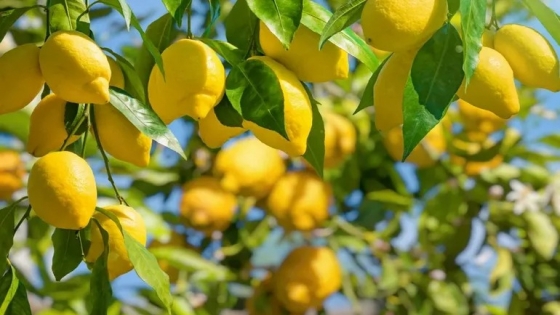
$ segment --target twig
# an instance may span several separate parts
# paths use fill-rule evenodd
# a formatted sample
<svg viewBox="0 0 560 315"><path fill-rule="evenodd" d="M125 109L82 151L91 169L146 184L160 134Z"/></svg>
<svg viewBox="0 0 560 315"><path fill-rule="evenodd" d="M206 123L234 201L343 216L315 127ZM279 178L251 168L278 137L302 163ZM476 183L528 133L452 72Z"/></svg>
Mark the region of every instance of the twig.
<svg viewBox="0 0 560 315"><path fill-rule="evenodd" d="M79 121L78 122L74 127L70 133L68 135L64 141L59 151L65 150L69 143L68 143L70 138L74 136L78 130L85 120L86 118L86 114L83 114ZM86 105L86 109L85 110L87 111L89 105Z"/></svg>
<svg viewBox="0 0 560 315"><path fill-rule="evenodd" d="M191 24L192 6L192 0L188 2L187 9L187 38L192 39L193 35L191 29Z"/></svg>
<svg viewBox="0 0 560 315"><path fill-rule="evenodd" d="M88 107L87 106L85 110L85 114L87 121L87 125L84 135L82 147L81 156L83 158L85 158L86 146L89 134L89 130L91 125L91 121L89 115L89 105L87 105Z"/></svg>
<svg viewBox="0 0 560 315"><path fill-rule="evenodd" d="M30 204L27 208L27 209L23 216L22 216L17 224L14 229L14 234L16 233L19 228L22 224L25 219L29 216L31 210L31 206Z"/></svg>
<svg viewBox="0 0 560 315"><path fill-rule="evenodd" d="M47 40L50 35L50 14L49 10L51 2L50 0L47 0L46 5L46 9L45 7L46 13L46 28L45 41Z"/></svg>

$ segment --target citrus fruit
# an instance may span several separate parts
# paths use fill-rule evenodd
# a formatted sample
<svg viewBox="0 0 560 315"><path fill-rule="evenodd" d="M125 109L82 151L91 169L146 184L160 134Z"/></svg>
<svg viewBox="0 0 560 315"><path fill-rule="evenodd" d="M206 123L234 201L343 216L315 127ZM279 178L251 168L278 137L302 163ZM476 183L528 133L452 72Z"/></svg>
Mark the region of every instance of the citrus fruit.
<svg viewBox="0 0 560 315"><path fill-rule="evenodd" d="M40 49L34 44L25 44L11 49L0 57L0 114L10 113L22 109L27 105L36 97L43 87L44 81L39 64L39 55Z"/></svg>
<svg viewBox="0 0 560 315"><path fill-rule="evenodd" d="M463 173L469 176L477 176L485 171L493 169L502 164L504 160L503 156L500 154L498 154L493 157L485 161L478 161L472 160L470 161L466 158L461 156L455 155L450 155L450 163L461 166L463 169Z"/></svg>
<svg viewBox="0 0 560 315"><path fill-rule="evenodd" d="M412 1L390 0L368 0L363 8L361 19L365 39L368 44L378 49L393 52L401 52L412 49L418 48L434 34L443 24L447 15L447 0L420 0Z"/></svg>
<svg viewBox="0 0 560 315"><path fill-rule="evenodd" d="M560 78L559 61L554 49L550 43L545 37L535 30L527 26L516 24L503 25L496 33L495 38L495 49L502 54L512 68L515 78L528 87L548 89L555 92L560 91Z"/></svg>
<svg viewBox="0 0 560 315"><path fill-rule="evenodd" d="M86 161L74 153L67 151L50 152L38 159L32 167L28 181L28 195L30 203L37 216L47 223L57 228L73 230L79 230L87 226L95 210L97 199L97 189L93 172Z"/></svg>
<svg viewBox="0 0 560 315"><path fill-rule="evenodd" d="M25 167L19 155L16 151L4 150L0 152L0 200L9 200L13 194L24 186L23 177L25 174Z"/></svg>
<svg viewBox="0 0 560 315"><path fill-rule="evenodd" d="M250 130L261 141L269 146L283 151L292 157L303 155L307 148L307 139L311 130L312 122L312 109L310 99L303 85L293 73L279 63L269 57L263 56L255 56L248 59L264 63L268 67L272 70L278 79L281 87L284 99L284 125L288 140L278 133L260 126L250 121L244 121L243 126Z"/></svg>
<svg viewBox="0 0 560 315"><path fill-rule="evenodd" d="M499 117L490 111L476 107L463 100L459 99L457 102L458 106L458 112L464 128L467 132L471 132L473 137L478 138L474 132L484 134L487 136L492 133L499 130L505 126L508 121Z"/></svg>
<svg viewBox="0 0 560 315"><path fill-rule="evenodd" d="M51 34L42 47L39 56L41 70L47 84L53 93L66 101L76 103L87 103L104 104L109 102L109 81L111 77L111 68L106 56L101 49L91 38L80 32L69 30L61 30Z"/></svg>
<svg viewBox="0 0 560 315"><path fill-rule="evenodd" d="M223 231L229 226L234 216L237 205L237 201L235 195L225 190L220 184L220 180L216 178L208 176L203 176L194 179L184 184L183 188L183 192L179 207L181 217L185 225L209 235L216 231Z"/></svg>
<svg viewBox="0 0 560 315"><path fill-rule="evenodd" d="M30 117L29 136L26 148L27 152L36 157L40 157L50 152L60 150L66 139L68 138L67 146L80 138L76 135L69 137L65 124L65 114L67 102L54 94L49 94L42 99L34 109ZM79 106L75 104L68 104L68 106Z"/></svg>
<svg viewBox="0 0 560 315"><path fill-rule="evenodd" d="M93 217L108 234L108 256L107 265L109 276L111 281L123 274L127 273L133 269L133 265L130 260L125 244L123 234L115 222L110 218L101 212L96 212ZM135 210L128 206L118 204L102 207L107 211L111 213L118 219L123 231L125 231L134 239L144 246L146 245L147 235L145 223L141 215ZM104 246L103 238L97 223L93 223L91 227L91 244L85 258L86 262L93 263L103 254Z"/></svg>
<svg viewBox="0 0 560 315"><path fill-rule="evenodd" d="M339 114L328 111L323 111L323 115L325 132L325 153L324 164L326 168L332 168L337 166L349 156L355 152L356 146L356 129L349 119Z"/></svg>
<svg viewBox="0 0 560 315"><path fill-rule="evenodd" d="M488 110L500 117L507 120L520 111L520 105L517 92L514 81L514 77L512 69L506 59L498 52L492 48L482 47L479 56L479 61L469 84L465 89L466 83L464 79L457 93L459 98L479 108Z"/></svg>
<svg viewBox="0 0 560 315"><path fill-rule="evenodd" d="M286 167L279 151L264 144L254 137L246 137L235 142L230 146L224 148L217 154L213 170L214 175L221 179L221 185L230 192L244 196L253 196L259 199L265 197L270 191L279 178L285 173Z"/></svg>
<svg viewBox="0 0 560 315"><path fill-rule="evenodd" d="M217 148L221 147L224 143L230 139L239 135L246 131L246 129L242 127L232 127L224 125L220 122L214 110L211 110L208 114L204 119L199 120L198 124L199 128L199 135L201 139L208 147L213 148Z"/></svg>
<svg viewBox="0 0 560 315"><path fill-rule="evenodd" d="M125 85L125 81L124 74L119 64L111 57L107 56L107 60L108 60L111 71L111 75L109 83L110 87L111 86L117 87L121 89L124 89Z"/></svg>
<svg viewBox="0 0 560 315"><path fill-rule="evenodd" d="M347 53L329 41L325 43L320 51L319 46L320 34L315 33L307 27L301 24L296 31L288 49L286 49L277 37L270 30L261 20L259 27L259 36L260 44L266 56L270 57L283 65L295 74L300 80L308 82L318 83L347 78L349 71L349 62Z"/></svg>
<svg viewBox="0 0 560 315"><path fill-rule="evenodd" d="M207 45L199 40L189 39L180 39L172 44L163 51L162 56L165 75L165 79L158 66L154 66L149 77L148 90L149 100L153 109L167 125L176 119L186 115L196 120L205 118L212 108L220 102L225 92L225 81L226 77L225 70L217 54Z"/></svg>
<svg viewBox="0 0 560 315"><path fill-rule="evenodd" d="M287 312L280 304L277 298L273 295L274 283L274 276L272 273L268 273L257 285L254 289L252 296L246 300L245 304L248 315L297 315L293 313ZM299 315L304 315L302 314L296 314Z"/></svg>

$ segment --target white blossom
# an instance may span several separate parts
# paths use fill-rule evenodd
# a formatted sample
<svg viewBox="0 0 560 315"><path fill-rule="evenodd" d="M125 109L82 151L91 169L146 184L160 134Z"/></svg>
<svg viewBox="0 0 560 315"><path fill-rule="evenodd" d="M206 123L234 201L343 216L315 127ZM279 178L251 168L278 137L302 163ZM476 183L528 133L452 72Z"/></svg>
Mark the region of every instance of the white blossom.
<svg viewBox="0 0 560 315"><path fill-rule="evenodd" d="M511 180L510 185L512 191L507 194L506 199L507 200L514 203L514 208L513 210L515 214L519 215L526 211L535 212L539 211L541 207L541 202L543 201L543 197L533 190L534 189L530 186L525 185L517 180Z"/></svg>

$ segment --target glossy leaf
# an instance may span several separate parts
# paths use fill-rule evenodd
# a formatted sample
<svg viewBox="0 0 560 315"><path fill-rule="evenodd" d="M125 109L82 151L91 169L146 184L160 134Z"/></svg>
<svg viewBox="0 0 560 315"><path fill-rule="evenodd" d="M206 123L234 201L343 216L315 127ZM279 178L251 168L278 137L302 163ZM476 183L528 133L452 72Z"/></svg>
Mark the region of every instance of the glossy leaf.
<svg viewBox="0 0 560 315"><path fill-rule="evenodd" d="M162 1L170 15L173 16L174 19L178 26L181 27L186 8L188 7L192 1L193 0L164 0Z"/></svg>
<svg viewBox="0 0 560 315"><path fill-rule="evenodd" d="M349 0L344 4L339 7L330 18L322 31L319 45L321 49L325 42L332 36L347 28L349 26L360 19L363 8L368 0Z"/></svg>
<svg viewBox="0 0 560 315"><path fill-rule="evenodd" d="M323 118L319 111L318 104L312 101L312 109L313 113L312 120L312 127L309 135L307 139L307 149L303 156L305 159L314 169L321 178L323 177L324 169L325 143L325 130ZM310 99L314 100L311 92L304 83L302 83Z"/></svg>
<svg viewBox="0 0 560 315"><path fill-rule="evenodd" d="M6 314L7 309L16 295L17 290L19 285L19 280L16 275L14 269L11 265L8 270L0 279L0 299L1 297L0 306L0 314ZM5 258L1 259L5 261Z"/></svg>
<svg viewBox="0 0 560 315"><path fill-rule="evenodd" d="M242 127L243 118L235 109L227 97L228 96L224 96L218 105L213 108L218 119L223 125L231 127Z"/></svg>
<svg viewBox="0 0 560 315"><path fill-rule="evenodd" d="M51 0L49 8L50 15L49 17L50 31L53 33L60 30L78 30L89 36L89 18L87 14L83 14L87 9L83 0Z"/></svg>
<svg viewBox="0 0 560 315"><path fill-rule="evenodd" d="M103 252L97 259L94 264L90 281L90 289L92 301L92 307L91 314L107 314L112 298L112 289L109 277L108 269L109 235L102 227L97 220L94 219L92 223L97 225L102 237L104 248Z"/></svg>
<svg viewBox="0 0 560 315"><path fill-rule="evenodd" d="M560 45L560 16L555 13L551 8L544 4L542 0L523 0L524 3L543 25L555 41Z"/></svg>
<svg viewBox="0 0 560 315"><path fill-rule="evenodd" d="M244 52L248 52L253 47L255 47L258 34L258 19L254 13L250 9L247 3L247 0L237 0L231 10L224 22L227 40L232 44Z"/></svg>
<svg viewBox="0 0 560 315"><path fill-rule="evenodd" d="M98 0L101 2L116 9L116 10L120 12L124 19L125 21L125 25L128 32L130 29L131 22L133 18L133 13L126 0ZM83 0L79 0L77 1L81 1Z"/></svg>
<svg viewBox="0 0 560 315"><path fill-rule="evenodd" d="M545 260L551 260L558 248L559 238L559 234L558 232L552 223L549 216L545 213L541 212L526 212L522 213L527 225L527 235L531 245L535 252Z"/></svg>
<svg viewBox="0 0 560 315"><path fill-rule="evenodd" d="M465 79L467 87L478 63L479 54L482 47L482 37L485 27L486 10L487 0L472 0L470 1L461 1L460 6L463 48L463 53L464 57L463 64L463 70L465 74Z"/></svg>
<svg viewBox="0 0 560 315"><path fill-rule="evenodd" d="M135 98L139 99L141 102L146 103L144 86L140 78L133 65L125 58L108 48L102 48L114 56L121 69L123 72L125 79L125 90L131 94Z"/></svg>
<svg viewBox="0 0 560 315"><path fill-rule="evenodd" d="M204 38L200 38L200 40L209 46L217 53L224 58L226 62L233 66L235 66L240 63L244 60L244 54L241 50L229 43L224 41L214 39Z"/></svg>
<svg viewBox="0 0 560 315"><path fill-rule="evenodd" d="M14 23L24 14L29 10L39 6L28 6L30 7L25 7L14 9L6 10L0 12L0 41L2 41Z"/></svg>
<svg viewBox="0 0 560 315"><path fill-rule="evenodd" d="M206 26L205 30L203 34L203 37L207 37L209 36L213 26L219 18L221 13L221 7L220 0L208 0L209 5L210 9L210 20L208 24Z"/></svg>
<svg viewBox="0 0 560 315"><path fill-rule="evenodd" d="M204 272L209 279L213 279L215 281L225 281L229 279L233 276L227 268L221 265L212 262L201 257L199 253L186 248L171 246L164 246L166 247L151 248L150 251L157 259L167 261L170 265L182 270Z"/></svg>
<svg viewBox="0 0 560 315"><path fill-rule="evenodd" d="M60 229L56 229L52 235L52 241L54 249L54 253L52 263L52 270L56 280L59 281L65 276L77 268L82 261L82 250L79 238L78 237L78 231Z"/></svg>
<svg viewBox="0 0 560 315"><path fill-rule="evenodd" d="M13 245L13 238L15 226L15 211L17 207L15 203L9 206L0 210L0 274L4 272L7 263L5 257L7 257L9 252Z"/></svg>
<svg viewBox="0 0 560 315"><path fill-rule="evenodd" d="M366 86L359 104L354 113L355 114L366 108L374 105L374 86L376 82L380 72L385 64L389 59L389 57L382 61L382 62L372 75L368 82Z"/></svg>
<svg viewBox="0 0 560 315"><path fill-rule="evenodd" d="M31 307L29 301L26 288L24 284L20 281L17 288L15 295L13 297L6 314L28 315L32 315Z"/></svg>
<svg viewBox="0 0 560 315"><path fill-rule="evenodd" d="M456 13L459 9L461 0L447 0L448 10L448 16L452 16L456 14Z"/></svg>
<svg viewBox="0 0 560 315"><path fill-rule="evenodd" d="M300 24L303 7L303 0L246 0L248 5L251 10L270 30L281 42L285 49L288 49L295 33Z"/></svg>

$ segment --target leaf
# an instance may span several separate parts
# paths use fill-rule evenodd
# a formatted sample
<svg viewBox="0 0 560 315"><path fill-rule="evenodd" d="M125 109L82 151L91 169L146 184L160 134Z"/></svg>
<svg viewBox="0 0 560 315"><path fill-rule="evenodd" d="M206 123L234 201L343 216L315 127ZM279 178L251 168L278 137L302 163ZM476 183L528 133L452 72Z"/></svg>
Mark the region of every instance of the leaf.
<svg viewBox="0 0 560 315"><path fill-rule="evenodd" d="M259 126L270 130L275 131L286 139L288 138L285 128L284 115L284 97L280 83L273 70L260 60L254 59L250 59L240 64L231 70L226 80L226 94L233 106L242 116L244 120L251 121Z"/></svg>
<svg viewBox="0 0 560 315"><path fill-rule="evenodd" d="M210 32L215 23L219 18L221 13L221 7L220 0L208 0L210 9L210 20L206 26L206 28L203 34L203 37L208 37L210 34Z"/></svg>
<svg viewBox="0 0 560 315"><path fill-rule="evenodd" d="M170 15L173 16L175 21L179 27L181 27L184 14L185 14L186 8L190 5L192 1L190 0L164 0L162 1Z"/></svg>
<svg viewBox="0 0 560 315"><path fill-rule="evenodd" d="M233 66L237 66L240 63L244 61L244 53L239 49L231 44L227 42L214 39L203 38L198 39L203 42L213 49L217 53L224 58L226 62Z"/></svg>
<svg viewBox="0 0 560 315"><path fill-rule="evenodd" d="M87 121L82 120L84 116L85 112L85 104L79 104L67 102L65 106L64 122L65 128L68 134L81 135L87 130L88 126Z"/></svg>
<svg viewBox="0 0 560 315"><path fill-rule="evenodd" d="M350 29L346 28L341 32L333 35L328 40L362 62L373 72L376 70L379 65L379 61L367 43ZM301 23L317 34L321 34L332 14L325 8L320 5L309 0L304 0L303 13Z"/></svg>
<svg viewBox="0 0 560 315"><path fill-rule="evenodd" d="M84 13L87 9L83 0L51 0L49 8L49 24L51 33L61 30L77 30L89 36L89 25L90 21L88 15Z"/></svg>
<svg viewBox="0 0 560 315"><path fill-rule="evenodd" d="M39 6L33 6L25 7L14 9L6 10L0 12L0 41L2 41L14 23L24 14L31 9Z"/></svg>
<svg viewBox="0 0 560 315"><path fill-rule="evenodd" d="M13 241L15 225L15 217L16 203L14 203L5 208L0 210L0 275L4 272L7 263L5 257L8 257L9 252L13 245Z"/></svg>
<svg viewBox="0 0 560 315"><path fill-rule="evenodd" d="M237 0L225 20L224 23L227 41L239 48L242 52L247 52L255 45L257 33L258 19L248 6L247 0Z"/></svg>
<svg viewBox="0 0 560 315"><path fill-rule="evenodd" d="M78 237L78 231L59 229L57 228L52 235L52 241L54 249L54 253L52 263L52 270L56 280L59 281L65 276L77 268L82 261L82 251L80 241Z"/></svg>
<svg viewBox="0 0 560 315"><path fill-rule="evenodd" d="M451 17L456 14L460 7L460 4L461 0L447 0L448 8L448 17Z"/></svg>
<svg viewBox="0 0 560 315"><path fill-rule="evenodd" d="M324 28L322 32L319 44L319 47L322 48L325 42L333 35L338 33L360 19L361 14L367 0L349 0L344 4L339 7L330 18Z"/></svg>
<svg viewBox="0 0 560 315"><path fill-rule="evenodd" d="M186 159L184 152L175 136L173 134L164 123L150 107L148 107L136 99L133 98L123 90L115 87L110 87L110 103L117 109L135 126L144 134L159 143L176 152L182 157Z"/></svg>
<svg viewBox="0 0 560 315"><path fill-rule="evenodd" d="M366 86L363 94L359 104L354 113L355 114L366 108L374 105L374 86L376 82L380 72L387 61L389 60L390 56L385 58L375 71L368 82Z"/></svg>
<svg viewBox="0 0 560 315"><path fill-rule="evenodd" d="M131 22L133 18L133 13L131 9L127 3L126 0L99 0L100 2L112 7L119 11L125 20L125 25L128 32L130 29ZM83 0L78 0L81 1Z"/></svg>
<svg viewBox="0 0 560 315"><path fill-rule="evenodd" d="M303 0L247 0L247 4L253 13L257 16L280 41L285 49L289 49L291 41L293 40L294 35L300 24L303 7Z"/></svg>
<svg viewBox="0 0 560 315"><path fill-rule="evenodd" d="M113 55L121 68L123 72L125 79L125 90L130 93L133 97L139 99L141 102L146 103L144 87L140 78L133 65L125 58L116 53L107 47L102 49L106 51Z"/></svg>
<svg viewBox="0 0 560 315"><path fill-rule="evenodd" d="M9 306L6 314L28 315L32 315L31 307L30 306L25 285L21 281L18 284L17 290L15 294L12 299L11 303Z"/></svg>
<svg viewBox="0 0 560 315"><path fill-rule="evenodd" d="M323 118L319 111L318 105L312 102L312 110L313 114L312 119L312 127L309 135L307 139L307 149L303 156L308 163L312 166L320 177L323 178L324 168L325 144L325 131ZM313 99L313 95L306 85L302 83L310 99Z"/></svg>
<svg viewBox="0 0 560 315"><path fill-rule="evenodd" d="M540 0L523 0L524 3L543 25L550 34L554 39L556 43L560 45L560 17L551 9L547 6Z"/></svg>
<svg viewBox="0 0 560 315"><path fill-rule="evenodd" d="M147 87L151 71L155 64L156 64L155 59L150 49L154 49L161 53L169 46L176 37L178 32L175 28L173 22L173 17L166 13L152 23L147 27L145 35L147 39L147 42L145 38L143 44L134 63L134 67L135 67L143 87ZM145 95L144 100L148 100L147 95ZM152 44L153 48L150 48L150 43Z"/></svg>
<svg viewBox="0 0 560 315"><path fill-rule="evenodd" d="M96 219L93 224L97 224L98 228L102 236L104 247L102 254L97 259L94 264L90 281L90 291L92 295L92 309L91 314L107 314L112 298L112 288L110 282L108 268L107 270L109 246L108 248L109 237L108 233L104 230Z"/></svg>
<svg viewBox="0 0 560 315"><path fill-rule="evenodd" d="M198 253L192 250L186 248L174 246L164 246L166 247L151 248L150 251L156 258L167 262L174 267L183 270L197 272L202 272L206 274L208 279L212 279L214 281L226 281L233 276L229 270L225 267L205 259Z"/></svg>
<svg viewBox="0 0 560 315"><path fill-rule="evenodd" d="M470 1L461 1L460 6L461 23L463 38L463 52L464 56L463 65L463 69L465 76L466 87L467 87L478 63L478 58L482 45L482 36L484 32L486 13L486 0L472 0Z"/></svg>
<svg viewBox="0 0 560 315"><path fill-rule="evenodd" d="M218 105L214 107L215 113L220 123L226 126L233 127L243 127L242 122L243 124L243 118L235 109L227 97L228 96L224 96Z"/></svg>
<svg viewBox="0 0 560 315"><path fill-rule="evenodd" d="M0 304L0 314L6 314L6 311L11 303L16 294L19 284L19 280L16 275L13 266L10 265L10 267L6 273L0 278L0 296L2 300Z"/></svg>
<svg viewBox="0 0 560 315"><path fill-rule="evenodd" d="M552 259L558 247L559 237L558 232L552 223L549 216L545 213L541 212L524 212L523 217L527 224L527 236L532 247L539 256L546 260Z"/></svg>

